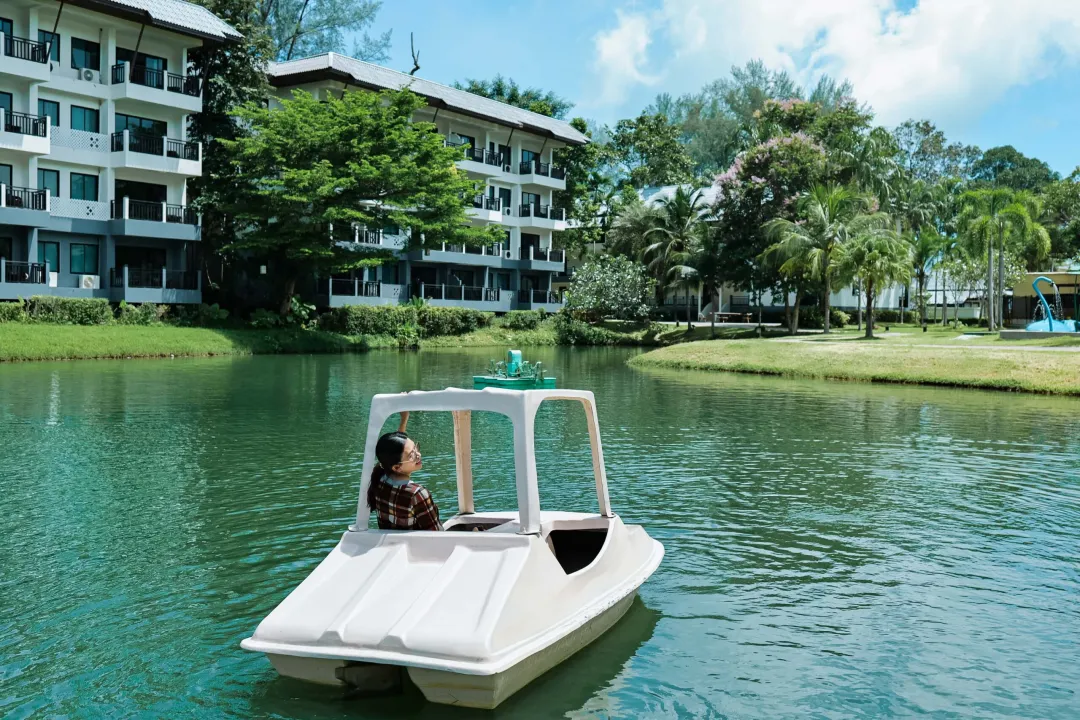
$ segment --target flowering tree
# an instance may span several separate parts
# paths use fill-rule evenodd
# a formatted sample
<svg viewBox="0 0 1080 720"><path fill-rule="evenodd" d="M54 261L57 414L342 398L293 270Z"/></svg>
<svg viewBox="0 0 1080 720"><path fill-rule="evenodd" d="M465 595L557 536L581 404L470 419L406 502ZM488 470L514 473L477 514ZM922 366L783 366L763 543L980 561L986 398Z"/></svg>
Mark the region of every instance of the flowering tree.
<svg viewBox="0 0 1080 720"><path fill-rule="evenodd" d="M620 256L608 256L584 264L575 272L568 295L567 308L575 315L592 322L605 318L628 320L645 320L648 316L648 301L653 289L653 282L647 275L644 267L628 258Z"/></svg>

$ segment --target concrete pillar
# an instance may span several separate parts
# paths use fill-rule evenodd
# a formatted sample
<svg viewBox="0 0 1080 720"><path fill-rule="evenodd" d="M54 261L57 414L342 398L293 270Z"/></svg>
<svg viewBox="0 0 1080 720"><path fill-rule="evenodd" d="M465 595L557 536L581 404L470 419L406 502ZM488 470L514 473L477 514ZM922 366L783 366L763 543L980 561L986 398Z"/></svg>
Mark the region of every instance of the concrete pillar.
<svg viewBox="0 0 1080 720"><path fill-rule="evenodd" d="M514 269L512 272L511 282L512 286L511 290L517 291L521 289L521 274L520 269Z"/></svg>
<svg viewBox="0 0 1080 720"><path fill-rule="evenodd" d="M102 248L99 252L99 273L102 278L108 278L110 269L114 266L115 258L115 243L112 234L106 234L103 239ZM108 280L102 283L102 287L108 287Z"/></svg>
<svg viewBox="0 0 1080 720"><path fill-rule="evenodd" d="M38 228L30 228L27 235L27 249L28 255L27 260L30 262L38 262Z"/></svg>

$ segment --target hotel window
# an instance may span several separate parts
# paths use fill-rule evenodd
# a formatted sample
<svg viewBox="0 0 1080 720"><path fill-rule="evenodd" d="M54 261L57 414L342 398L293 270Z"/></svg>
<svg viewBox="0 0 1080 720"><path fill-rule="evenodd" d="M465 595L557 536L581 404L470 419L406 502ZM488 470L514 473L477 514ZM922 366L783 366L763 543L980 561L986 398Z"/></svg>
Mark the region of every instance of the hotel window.
<svg viewBox="0 0 1080 720"><path fill-rule="evenodd" d="M71 106L71 129L97 133L100 131L99 124L99 111L95 109L76 106Z"/></svg>
<svg viewBox="0 0 1080 720"><path fill-rule="evenodd" d="M70 198L79 200L94 201L98 201L98 177L94 175L81 174L72 172L70 176Z"/></svg>
<svg viewBox="0 0 1080 720"><path fill-rule="evenodd" d="M71 40L71 67L77 69L89 68L96 71L100 71L100 44L72 37Z"/></svg>
<svg viewBox="0 0 1080 720"><path fill-rule="evenodd" d="M55 34L51 32L43 30L38 30L38 41L44 44L48 44L50 50L49 59L54 62L59 62L61 44L59 34Z"/></svg>
<svg viewBox="0 0 1080 720"><path fill-rule="evenodd" d="M58 102L42 99L38 99L38 116L46 116L50 118L50 123L55 127L59 126L60 107Z"/></svg>
<svg viewBox="0 0 1080 720"><path fill-rule="evenodd" d="M60 272L59 251L59 243L55 242L38 242L38 263L48 263L50 272Z"/></svg>
<svg viewBox="0 0 1080 720"><path fill-rule="evenodd" d="M59 171L46 169L38 169L38 189L47 189L51 191L52 197L56 198L60 196L59 191L60 184Z"/></svg>
<svg viewBox="0 0 1080 720"><path fill-rule="evenodd" d="M70 263L69 272L73 274L89 274L94 275L98 274L99 269L98 264L98 246L87 244L73 244L70 245Z"/></svg>

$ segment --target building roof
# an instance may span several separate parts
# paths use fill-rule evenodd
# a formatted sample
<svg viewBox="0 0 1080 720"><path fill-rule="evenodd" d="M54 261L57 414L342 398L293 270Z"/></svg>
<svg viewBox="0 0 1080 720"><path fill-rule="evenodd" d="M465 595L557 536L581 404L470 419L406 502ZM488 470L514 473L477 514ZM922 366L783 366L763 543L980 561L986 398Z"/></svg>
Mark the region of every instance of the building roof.
<svg viewBox="0 0 1080 720"><path fill-rule="evenodd" d="M280 63L272 63L268 72L271 84L280 87L329 78L337 78L371 90L398 89L407 88L426 98L431 105L543 136L554 138L569 144L581 145L588 142L588 137L574 128L567 122L519 108L471 93L335 53L326 54Z"/></svg>
<svg viewBox="0 0 1080 720"><path fill-rule="evenodd" d="M242 39L242 35L226 22L202 6L182 0L67 0L68 4L99 12L206 40L218 42L230 42Z"/></svg>

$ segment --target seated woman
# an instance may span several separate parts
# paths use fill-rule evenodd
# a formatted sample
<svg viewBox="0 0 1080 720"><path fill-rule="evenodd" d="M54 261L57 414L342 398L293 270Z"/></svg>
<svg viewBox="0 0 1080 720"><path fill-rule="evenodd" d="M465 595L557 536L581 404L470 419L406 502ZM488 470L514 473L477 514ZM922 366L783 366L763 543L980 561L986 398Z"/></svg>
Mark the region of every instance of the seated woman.
<svg viewBox="0 0 1080 720"><path fill-rule="evenodd" d="M409 412L402 412L398 431L382 435L378 441L375 450L378 463L373 470L367 496L368 506L376 513L379 529L402 530L442 530L438 508L427 489L411 481L411 474L422 467L422 457L415 442L405 432L409 416Z"/></svg>

